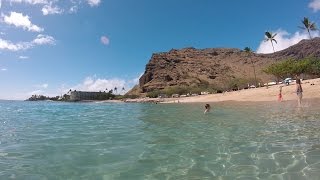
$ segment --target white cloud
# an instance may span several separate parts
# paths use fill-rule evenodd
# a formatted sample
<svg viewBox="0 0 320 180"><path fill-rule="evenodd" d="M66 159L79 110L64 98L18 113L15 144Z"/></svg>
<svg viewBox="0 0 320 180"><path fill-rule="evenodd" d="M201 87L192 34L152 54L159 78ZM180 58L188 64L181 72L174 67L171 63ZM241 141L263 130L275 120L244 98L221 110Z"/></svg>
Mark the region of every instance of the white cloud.
<svg viewBox="0 0 320 180"><path fill-rule="evenodd" d="M63 12L63 10L56 6L53 6L51 2L50 4L44 5L42 9L42 11L43 15L58 14L62 14Z"/></svg>
<svg viewBox="0 0 320 180"><path fill-rule="evenodd" d="M41 28L38 26L31 23L29 16L25 16L21 13L14 12L10 12L10 15L8 16L2 14L3 22L4 22L9 25L15 25L13 26L24 28L22 29L34 32L39 32L43 31L43 28Z"/></svg>
<svg viewBox="0 0 320 180"><path fill-rule="evenodd" d="M99 6L99 4L103 1L101 0L53 0L0 0L0 9L1 7L1 2L8 2L12 6L13 3L20 4L33 5L31 6L39 7L39 5L43 14L43 15L56 14L61 14L65 12L68 13L76 13L78 10L84 3L88 4L92 7ZM62 4L63 1L63 9L62 6L58 6L58 4Z"/></svg>
<svg viewBox="0 0 320 180"><path fill-rule="evenodd" d="M102 36L100 39L101 43L105 45L108 45L110 42L109 38L105 37L107 36Z"/></svg>
<svg viewBox="0 0 320 180"><path fill-rule="evenodd" d="M309 8L313 9L314 12L318 12L316 11L320 10L320 0L312 0L309 4Z"/></svg>
<svg viewBox="0 0 320 180"><path fill-rule="evenodd" d="M29 92L28 91L27 96L37 95L41 95L45 92L42 90L37 90L33 91ZM25 98L24 97L24 99L25 99Z"/></svg>
<svg viewBox="0 0 320 180"><path fill-rule="evenodd" d="M49 44L54 45L55 43L55 39L51 36L40 34L32 41L32 42L37 45L42 45Z"/></svg>
<svg viewBox="0 0 320 180"><path fill-rule="evenodd" d="M7 69L6 68L2 68L1 71L7 71Z"/></svg>
<svg viewBox="0 0 320 180"><path fill-rule="evenodd" d="M20 56L17 58L22 59L29 59L29 57L27 56Z"/></svg>
<svg viewBox="0 0 320 180"><path fill-rule="evenodd" d="M11 3L25 3L34 5L39 4L48 4L48 1L46 0L7 0Z"/></svg>
<svg viewBox="0 0 320 180"><path fill-rule="evenodd" d="M282 30L280 29L273 33L277 33L277 35L275 38L277 42L276 44L274 41L273 45L274 44L275 51L279 51L287 48L299 42L304 39L309 39L309 36L307 32L296 32L293 34L291 34L284 30ZM269 53L273 53L273 51L272 46L270 41L262 41L257 49L257 53L261 53L265 54ZM320 36L319 32L312 32L312 37L318 37Z"/></svg>
<svg viewBox="0 0 320 180"><path fill-rule="evenodd" d="M121 93L121 89L126 86L126 81L122 79L116 79L118 78L110 79L102 79L98 78L98 79L91 77L87 77L82 83L75 86L71 88L69 88L65 91L68 91L69 89L81 91L106 91L106 88L108 91L117 87L118 90L117 93Z"/></svg>
<svg viewBox="0 0 320 180"><path fill-rule="evenodd" d="M34 86L39 89L39 88L43 89L47 89L49 85L46 83L42 84L36 85Z"/></svg>
<svg viewBox="0 0 320 180"><path fill-rule="evenodd" d="M22 50L26 50L31 48L35 46L44 45L54 45L55 43L55 39L51 36L45 35L41 35L40 33L34 40L30 42L24 42L12 43L11 41L5 40L0 38L0 50L18 51ZM24 58L19 58L22 59Z"/></svg>
<svg viewBox="0 0 320 180"><path fill-rule="evenodd" d="M88 4L91 6L98 6L101 2L101 0L87 0Z"/></svg>
<svg viewBox="0 0 320 180"><path fill-rule="evenodd" d="M143 72L139 74L139 76L128 82L133 85L133 86L139 84L139 80L142 76L144 73L145 72Z"/></svg>
<svg viewBox="0 0 320 180"><path fill-rule="evenodd" d="M115 87L117 87L117 91L116 94L124 94L128 91L139 82L139 78L144 74L142 72L138 77L131 79L127 80L118 78L104 79L94 77L96 76L90 77L86 77L83 82L77 85L70 88L70 86L64 85L59 89L59 93L62 94L67 93L71 88L71 90L84 91L93 91L91 92L105 91L114 90Z"/></svg>
<svg viewBox="0 0 320 180"><path fill-rule="evenodd" d="M0 38L0 49L4 50L15 51L25 50L30 48L31 46L32 48L32 44L27 42L23 42L13 43L10 41L5 40Z"/></svg>
<svg viewBox="0 0 320 180"><path fill-rule="evenodd" d="M78 6L74 6L70 7L70 8L68 12L71 13L76 13L78 10Z"/></svg>

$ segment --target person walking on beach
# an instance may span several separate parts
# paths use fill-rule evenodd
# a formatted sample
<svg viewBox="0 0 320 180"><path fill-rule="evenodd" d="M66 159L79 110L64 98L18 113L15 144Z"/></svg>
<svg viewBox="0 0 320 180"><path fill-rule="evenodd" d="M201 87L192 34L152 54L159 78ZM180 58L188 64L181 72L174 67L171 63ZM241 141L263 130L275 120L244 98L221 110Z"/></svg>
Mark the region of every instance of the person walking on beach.
<svg viewBox="0 0 320 180"><path fill-rule="evenodd" d="M298 77L296 80L296 92L298 99L298 106L301 107L301 103L303 95L302 96L303 90L301 85L301 81Z"/></svg>
<svg viewBox="0 0 320 180"><path fill-rule="evenodd" d="M211 109L210 104L206 104L205 107L205 109L204 114L208 113L210 110Z"/></svg>
<svg viewBox="0 0 320 180"><path fill-rule="evenodd" d="M278 100L279 102L283 101L282 90L282 86L280 86L279 89Z"/></svg>

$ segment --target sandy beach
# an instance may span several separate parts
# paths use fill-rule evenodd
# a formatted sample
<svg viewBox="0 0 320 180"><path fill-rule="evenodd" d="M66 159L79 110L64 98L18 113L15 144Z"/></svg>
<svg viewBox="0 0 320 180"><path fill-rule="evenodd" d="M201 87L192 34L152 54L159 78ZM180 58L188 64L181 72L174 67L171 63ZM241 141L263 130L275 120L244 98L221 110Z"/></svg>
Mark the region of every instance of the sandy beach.
<svg viewBox="0 0 320 180"><path fill-rule="evenodd" d="M212 102L235 101L248 101L252 102L273 101L277 101L278 99L279 89L281 85L282 88L283 101L293 100L297 100L296 90L296 86L295 82L294 82L287 86L283 84L266 87L254 88L250 89L246 89L238 91L226 92L222 94L217 94L203 95L192 97L181 98L165 102L168 103L176 103L179 99L179 103L183 103L206 102ZM309 99L320 98L320 78L314 79L306 80L302 81L303 93L303 99Z"/></svg>
<svg viewBox="0 0 320 180"><path fill-rule="evenodd" d="M223 102L228 101L251 102L267 102L278 101L279 88L282 86L282 91L283 101L297 100L296 89L296 85L294 81L287 86L283 84L275 85L267 87L254 88L222 93L220 94L216 94L202 95L190 97L176 98L151 98L129 99L124 102L151 102L172 103L186 103L209 102ZM311 79L302 81L303 95L303 99L311 99L320 98L320 78L316 79Z"/></svg>

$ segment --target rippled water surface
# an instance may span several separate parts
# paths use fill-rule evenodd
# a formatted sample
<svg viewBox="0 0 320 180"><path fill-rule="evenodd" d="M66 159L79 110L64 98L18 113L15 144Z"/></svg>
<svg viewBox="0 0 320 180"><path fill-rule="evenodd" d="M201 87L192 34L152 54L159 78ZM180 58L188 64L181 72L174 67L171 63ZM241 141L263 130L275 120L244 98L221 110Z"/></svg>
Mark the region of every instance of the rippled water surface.
<svg viewBox="0 0 320 180"><path fill-rule="evenodd" d="M158 179L180 180L185 179L223 179L231 180L238 179L249 180L253 179L320 180L320 106L318 102L307 103L303 108L297 109L294 102L279 103L253 104L233 103L213 104L213 111L208 114L203 114L203 104L154 104L76 103L34 102L0 101L0 179L28 179L32 180L53 179L95 179L99 180Z"/></svg>

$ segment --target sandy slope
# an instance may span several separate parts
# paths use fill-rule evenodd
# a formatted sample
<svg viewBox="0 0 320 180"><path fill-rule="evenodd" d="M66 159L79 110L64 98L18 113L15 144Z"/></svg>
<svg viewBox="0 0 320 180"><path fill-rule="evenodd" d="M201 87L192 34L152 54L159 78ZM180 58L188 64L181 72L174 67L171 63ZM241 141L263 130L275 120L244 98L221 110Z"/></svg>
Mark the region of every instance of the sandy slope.
<svg viewBox="0 0 320 180"><path fill-rule="evenodd" d="M204 95L193 97L181 98L173 100L167 99L166 103L175 103L179 102L181 103L202 102L211 102L234 101L251 101L255 102L262 101L277 101L279 92L279 86L283 86L282 91L284 101L289 100L296 100L297 96L295 92L296 87L296 83L292 83L288 86L280 85L270 86L268 89L265 87L250 89L231 92L227 92L223 94L218 94ZM320 78L316 79L306 80L302 81L303 95L303 99L320 98Z"/></svg>

